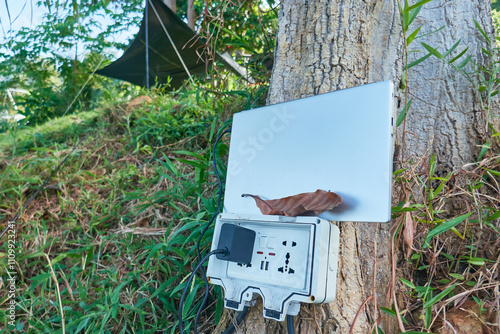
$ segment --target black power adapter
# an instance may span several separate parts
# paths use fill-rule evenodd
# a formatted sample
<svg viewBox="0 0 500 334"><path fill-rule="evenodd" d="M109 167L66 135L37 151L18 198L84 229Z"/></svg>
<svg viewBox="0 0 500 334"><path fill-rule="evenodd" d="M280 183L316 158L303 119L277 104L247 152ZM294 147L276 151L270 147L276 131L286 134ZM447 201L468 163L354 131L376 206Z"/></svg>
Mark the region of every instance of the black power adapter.
<svg viewBox="0 0 500 334"><path fill-rule="evenodd" d="M226 250L226 254L216 254L217 259L245 264L250 264L252 257L256 235L256 231L249 229L237 225L225 223L221 227L217 250Z"/></svg>

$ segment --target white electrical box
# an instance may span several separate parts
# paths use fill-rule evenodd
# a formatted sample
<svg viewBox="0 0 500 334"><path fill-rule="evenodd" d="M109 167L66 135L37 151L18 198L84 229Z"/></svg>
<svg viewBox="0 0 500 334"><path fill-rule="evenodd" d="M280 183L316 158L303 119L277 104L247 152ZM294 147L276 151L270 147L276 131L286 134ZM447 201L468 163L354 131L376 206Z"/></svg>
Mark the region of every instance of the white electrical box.
<svg viewBox="0 0 500 334"><path fill-rule="evenodd" d="M256 237L250 265L210 258L207 271L211 283L222 286L225 293L225 307L240 311L257 293L263 297L264 317L282 321L287 314L298 315L301 302L312 303L332 302L335 296L339 242L339 229L328 221L389 222L391 215L392 170L394 137L393 88L392 82L384 81L241 112L234 115L231 136L223 213L219 215L215 226L212 250L217 248L222 224L235 224L255 231ZM314 192L319 189L334 192L342 197L342 203L332 210L324 212L317 217L308 216L292 217L262 215L252 198L243 198L242 194L258 195L264 200L281 198L308 192Z"/></svg>
<svg viewBox="0 0 500 334"><path fill-rule="evenodd" d="M339 231L337 227L326 220L315 217L295 217L250 215L220 214L215 225L212 250L217 249L221 227L225 224L234 224L256 231L256 237L250 265L220 260L215 257L210 257L207 272L210 283L222 286L224 290L225 307L241 311L247 302L251 300L254 293L261 295L264 307L264 317L280 321L285 319L286 314L297 315L300 308L300 302L313 303L324 303L333 301L335 296L339 242Z"/></svg>

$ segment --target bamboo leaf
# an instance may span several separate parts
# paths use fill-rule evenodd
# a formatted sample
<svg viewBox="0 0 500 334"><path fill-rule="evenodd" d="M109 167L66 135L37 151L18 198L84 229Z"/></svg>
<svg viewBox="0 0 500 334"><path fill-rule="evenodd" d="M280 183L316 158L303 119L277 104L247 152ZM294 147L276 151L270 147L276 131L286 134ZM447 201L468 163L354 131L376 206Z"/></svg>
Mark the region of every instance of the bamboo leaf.
<svg viewBox="0 0 500 334"><path fill-rule="evenodd" d="M408 0L405 0L404 9L402 12L402 19L404 32L406 32L408 30L409 24L409 14L408 9L409 5Z"/></svg>
<svg viewBox="0 0 500 334"><path fill-rule="evenodd" d="M500 176L500 172L493 170L484 168L487 172L491 174L496 176Z"/></svg>
<svg viewBox="0 0 500 334"><path fill-rule="evenodd" d="M481 27L475 19L474 18L474 22L477 28L485 39L491 44L491 42L490 38L489 38Z"/></svg>
<svg viewBox="0 0 500 334"><path fill-rule="evenodd" d="M415 38L422 27L421 25L420 27L415 30L412 34L409 34L411 35L407 37L407 41L406 42L407 46L411 44L411 43Z"/></svg>
<svg viewBox="0 0 500 334"><path fill-rule="evenodd" d="M467 260L469 264L480 266L484 265L485 263L484 259L472 257L471 257Z"/></svg>
<svg viewBox="0 0 500 334"><path fill-rule="evenodd" d="M482 145L482 148L479 155L477 160L480 161L483 157L486 152L491 148L491 141L487 141L486 143Z"/></svg>
<svg viewBox="0 0 500 334"><path fill-rule="evenodd" d="M467 46L463 51L458 54L458 55L448 62L449 64L450 62L450 64L454 62L460 58L465 54L469 47Z"/></svg>
<svg viewBox="0 0 500 334"><path fill-rule="evenodd" d="M419 1L413 5L407 8L405 8L405 12L408 12L414 9L419 8L420 8L425 4L433 0L422 0L420 1Z"/></svg>
<svg viewBox="0 0 500 334"><path fill-rule="evenodd" d="M397 119L396 123L396 127L400 126L404 120L407 112L410 108L412 101L412 99L410 99L407 104L406 106L407 107L402 109Z"/></svg>
<svg viewBox="0 0 500 334"><path fill-rule="evenodd" d="M418 15L420 11L422 8L422 6L420 6L410 11L408 23L408 25L412 25L411 24Z"/></svg>
<svg viewBox="0 0 500 334"><path fill-rule="evenodd" d="M457 48L461 41L461 39L459 39L450 49L443 54L443 57L446 57Z"/></svg>
<svg viewBox="0 0 500 334"><path fill-rule="evenodd" d="M482 48L482 52L485 54L490 56L493 57L493 54L484 48Z"/></svg>
<svg viewBox="0 0 500 334"><path fill-rule="evenodd" d="M411 289L415 290L416 289L415 285L411 282L405 279L401 278L399 279L407 286Z"/></svg>
<svg viewBox="0 0 500 334"><path fill-rule="evenodd" d="M460 69L466 66L469 61L471 60L472 56L470 55L468 56L467 56L465 60L460 63L457 67Z"/></svg>
<svg viewBox="0 0 500 334"><path fill-rule="evenodd" d="M486 218L486 221L490 221L495 220L500 218L500 210L498 210L491 215Z"/></svg>
<svg viewBox="0 0 500 334"><path fill-rule="evenodd" d="M465 278L462 274L450 273L449 275L453 278L455 279L464 280Z"/></svg>
<svg viewBox="0 0 500 334"><path fill-rule="evenodd" d="M454 232L460 239L464 240L465 239L463 235L454 227L450 229L453 233Z"/></svg>
<svg viewBox="0 0 500 334"><path fill-rule="evenodd" d="M431 155L430 164L429 177L432 177L434 175L437 164L436 160L435 159L435 155L433 154Z"/></svg>
<svg viewBox="0 0 500 334"><path fill-rule="evenodd" d="M435 197L443 190L446 183L450 179L453 174L453 172L449 172L445 178L438 187L433 193L434 198Z"/></svg>
<svg viewBox="0 0 500 334"><path fill-rule="evenodd" d="M414 61L407 65L403 68L404 71L413 67L417 65L422 62L428 58L433 54L430 53Z"/></svg>
<svg viewBox="0 0 500 334"><path fill-rule="evenodd" d="M468 213L461 216L452 219L438 226L429 232L425 239L424 243L424 247L425 247L430 239L449 230L459 224L470 216L473 213Z"/></svg>
<svg viewBox="0 0 500 334"><path fill-rule="evenodd" d="M428 51L433 55L440 59L443 59L443 55L436 49L425 43L421 42L421 43L427 50Z"/></svg>
<svg viewBox="0 0 500 334"><path fill-rule="evenodd" d="M456 284L454 284L441 292L435 296L425 303L423 307L426 308L427 308L433 305L446 296L455 288Z"/></svg>
<svg viewBox="0 0 500 334"><path fill-rule="evenodd" d="M408 169L403 168L401 169L400 169L396 171L393 172L393 176L395 176L402 173L406 171Z"/></svg>

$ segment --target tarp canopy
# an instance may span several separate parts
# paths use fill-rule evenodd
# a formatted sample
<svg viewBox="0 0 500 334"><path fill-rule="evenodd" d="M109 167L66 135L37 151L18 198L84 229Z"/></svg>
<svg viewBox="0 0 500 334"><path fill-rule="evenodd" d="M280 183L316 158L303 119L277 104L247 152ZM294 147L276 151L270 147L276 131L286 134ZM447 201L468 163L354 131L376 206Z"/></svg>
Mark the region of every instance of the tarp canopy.
<svg viewBox="0 0 500 334"><path fill-rule="evenodd" d="M147 87L146 54L146 28L148 31L149 59L149 86L153 86L156 82L161 84L169 82L167 77L171 77L171 88L178 88L189 76L181 61L183 61L191 75L200 75L205 73L207 67L206 58L203 53L205 49L204 41L197 36L187 25L160 0L151 0L146 2L147 9L145 9L144 16L140 29L135 39L121 57L111 64L96 72L102 75L124 80L134 84ZM175 48L173 46L164 30L165 28L173 41ZM175 49L179 52L179 57Z"/></svg>

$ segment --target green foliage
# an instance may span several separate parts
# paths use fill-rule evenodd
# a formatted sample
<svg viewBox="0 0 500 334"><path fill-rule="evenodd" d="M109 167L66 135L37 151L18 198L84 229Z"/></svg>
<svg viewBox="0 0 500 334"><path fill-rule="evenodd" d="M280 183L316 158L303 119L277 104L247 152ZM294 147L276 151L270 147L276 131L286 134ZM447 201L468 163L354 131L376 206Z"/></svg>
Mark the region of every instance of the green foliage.
<svg viewBox="0 0 500 334"><path fill-rule="evenodd" d="M0 72L6 79L0 88L17 87L27 88L31 94L17 98L16 102L28 117L28 125L6 126L4 134L0 133L0 221L8 220L83 134L91 134L23 215L16 226L16 260L22 270L17 272L16 311L18 316L14 327L7 327L5 310L0 310L3 327L18 333L112 333L177 332L177 307L182 290L196 260L195 242L216 208L217 187L211 162L211 144L218 129L224 129L233 112L264 105L268 86L259 84L251 87L215 67L211 82L169 93L161 86L148 91L90 74L111 59L108 53L114 48L121 49L125 46L111 41L118 31L138 25L144 7L138 2L46 1L38 3L50 9L42 24L32 29L24 29L9 41L12 51L4 52ZM249 59L272 54L276 9L265 13L256 4L244 3L238 5L221 2L210 8L211 13L226 5L231 14L221 20L197 21L199 27L209 27L219 35L209 41L240 56L241 64L251 63ZM201 301L203 281L197 277L193 282L186 301L186 320L192 320ZM221 293L210 296L210 312L219 322L223 309ZM139 95L147 95L154 101L128 111L123 103ZM222 175L226 172L222 162L228 151L228 143L224 141L218 144L217 157ZM6 280L7 247L5 242L0 250L0 276ZM96 35L90 31L98 28L100 15L109 15L114 23ZM256 60L253 74L258 81L266 81L269 74ZM209 249L212 232L210 228L202 241L202 251ZM85 57L74 57L75 42ZM0 303L6 302L8 296L1 291ZM181 1L179 15L185 16ZM233 46L235 30L239 39Z"/></svg>
<svg viewBox="0 0 500 334"><path fill-rule="evenodd" d="M31 93L18 100L30 124L37 124L54 117L84 109L89 109L99 101L102 88L111 89L118 87L123 90L123 85L102 77L92 76L93 72L106 60L111 58L109 51L125 48L123 44L112 42L117 34L126 31L140 22L139 14L142 10L141 1L136 0L121 3L117 6L108 1L78 0L80 1L37 1L38 10L47 10L40 25L32 27L23 27L14 36L11 31L6 37L0 58L0 74L4 79L0 85L0 91L9 88L25 88ZM103 28L102 23L106 19L113 23Z"/></svg>
<svg viewBox="0 0 500 334"><path fill-rule="evenodd" d="M176 312L181 293L196 260L195 242L216 208L217 185L212 166L211 145L219 129L224 129L232 112L263 104L261 87L244 92L177 91L174 95L155 90L129 92L134 95L147 93L154 101L128 111L121 105L108 104L93 112L81 112L76 116L65 116L36 127L20 127L11 133L0 133L0 221L9 218L67 153L83 134L92 133L69 159L64 167L26 211L16 226L16 260L22 270L17 272L17 316L14 329L2 321L2 326L17 333L61 333L64 315L65 331L77 333L109 332L134 333L177 332ZM204 290L204 281L197 277L189 291L185 311L187 320L193 320ZM222 293L210 296L210 313L220 320L223 308ZM222 177L227 172L222 162L228 153L227 138L218 144L217 159ZM5 270L7 248L5 242L0 251L0 275L4 280L9 277ZM210 229L202 241L202 251L209 249L212 233ZM7 295L1 291L0 302L5 302ZM7 319L2 308L0 319Z"/></svg>
<svg viewBox="0 0 500 334"><path fill-rule="evenodd" d="M487 46L482 48L483 57L486 58L485 65L478 65L479 60L475 60L472 55L467 55L468 46L464 48L459 52L455 51L461 43L460 39L449 49L442 54L435 48L422 42L421 45L429 52L427 56L433 56L445 62L469 81L473 85L481 103L481 108L484 112L484 133L487 132L490 121L490 117L492 110L492 98L498 94L500 86L500 60L497 55L500 50L476 20L474 20L478 33L483 39Z"/></svg>
<svg viewBox="0 0 500 334"><path fill-rule="evenodd" d="M404 58L405 64L403 70L404 72L400 83L400 87L404 92L404 96L405 96L403 108L400 112L397 119L396 124L398 128L405 120L410 109L412 100L408 96L408 70L412 67L417 65L429 57L423 57L408 64L408 47L415 39L419 38L418 34L422 26L415 29L409 34L409 30L411 25L418 15L424 5L432 1L433 0L419 0L412 4L405 0L403 4L398 0L398 4L403 33L404 43Z"/></svg>
<svg viewBox="0 0 500 334"><path fill-rule="evenodd" d="M403 307L394 304L389 308L379 308L385 313L398 319L400 326L429 332L436 329L436 321L444 309L453 307L459 295L469 295L482 307L488 299L479 289L490 291L497 277L488 273L497 272L494 264L499 253L491 250L490 239L481 236L488 235L498 243L500 210L496 201L492 199L500 190L498 186L498 163L499 133L489 121L493 98L497 93L499 85L498 74L499 69L498 50L482 27L475 21L478 37L492 47L481 50L488 66L479 66L468 52L469 48L461 45L461 40L456 41L447 51L425 43L420 43L426 54L409 63L407 56L400 87L407 93L410 82L408 78L411 67L421 66L426 59L434 57L452 66L473 84L482 104L485 122L484 141L480 148L476 164L472 163L457 174L442 170L432 152L427 160L417 162L412 160L402 168L393 173L397 189L401 191L399 204L392 208L393 218L398 224L394 234L395 252L399 241L404 242L408 248L406 259L411 267L400 278L400 282L408 291L410 302ZM404 36L407 44L413 43L425 35L419 35L420 27L410 31L410 25L420 7L413 7L424 2L418 1L413 5L405 1L400 8ZM396 121L396 126L403 124L413 101L407 97ZM488 316L484 311L480 316L483 322ZM381 332L380 328L374 326L376 334ZM441 27L432 34L446 27ZM421 166L420 172L416 166Z"/></svg>
<svg viewBox="0 0 500 334"><path fill-rule="evenodd" d="M94 71L111 61L113 52L124 49L127 45L116 41L118 35L138 26L142 19L143 1L95 1L91 0L57 1L37 1L38 6L47 10L40 25L31 28L25 27L16 34L9 33L0 54L0 74L4 79L0 85L0 92L7 88L24 88L32 93L16 100L27 117L27 124L39 124L54 117L89 109L105 101L104 95L113 95L120 90L131 90L130 85L103 77L93 75ZM207 41L213 50L221 53L228 50L240 63L248 69L251 76L258 82L265 82L269 79L274 49L274 33L277 23L277 11L273 2L248 2L234 3L221 0L206 8L204 1L196 1L194 6L197 13L204 13L198 21L196 29ZM216 80L200 85L220 91L231 89L231 81L223 68L216 66L208 74ZM182 18L186 18L186 1L180 1L178 13Z"/></svg>

